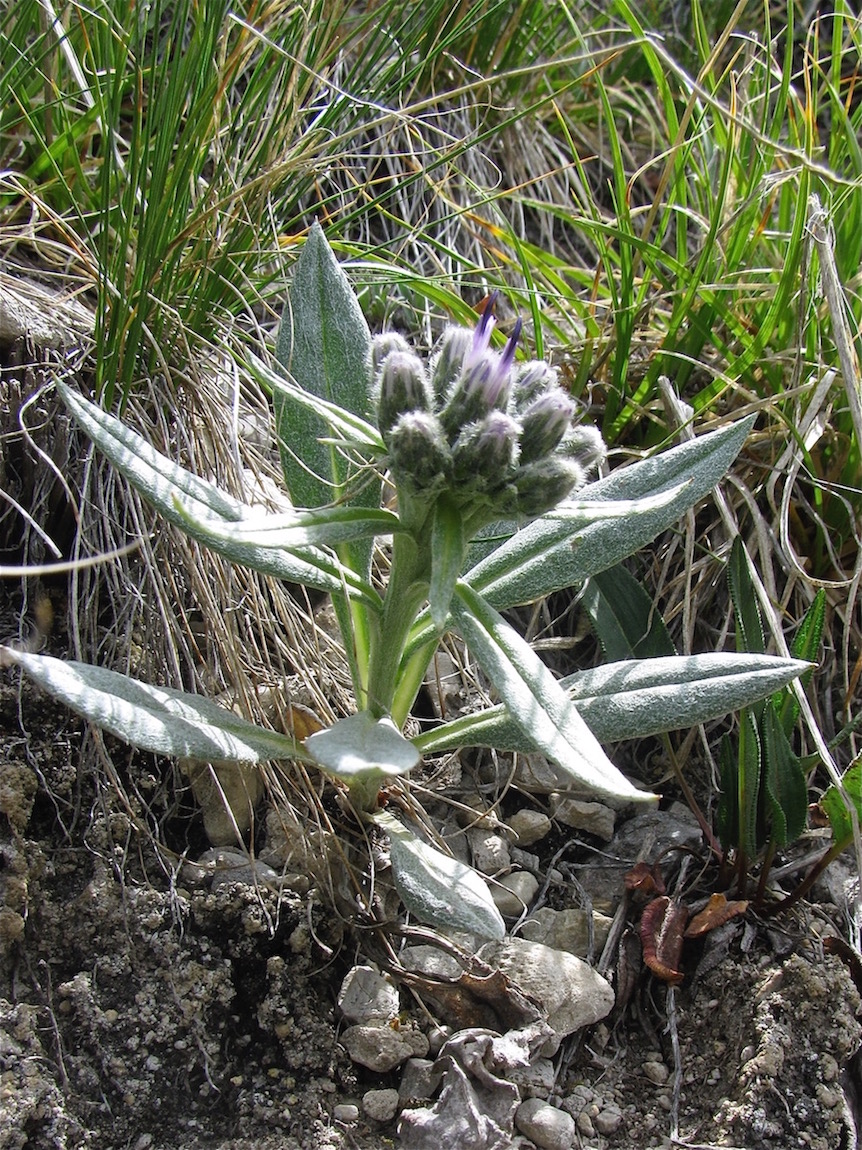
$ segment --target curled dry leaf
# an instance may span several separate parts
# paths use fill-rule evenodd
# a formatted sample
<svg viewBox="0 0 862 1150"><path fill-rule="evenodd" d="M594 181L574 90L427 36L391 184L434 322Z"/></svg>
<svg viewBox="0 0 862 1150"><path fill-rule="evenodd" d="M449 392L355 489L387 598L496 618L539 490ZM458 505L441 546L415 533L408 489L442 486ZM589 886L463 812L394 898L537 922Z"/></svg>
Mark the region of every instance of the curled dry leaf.
<svg viewBox="0 0 862 1150"><path fill-rule="evenodd" d="M644 909L641 920L640 931L644 960L648 967L661 979L673 985L679 984L684 977L678 968L689 910L681 903L666 896L661 896L652 900Z"/></svg>
<svg viewBox="0 0 862 1150"><path fill-rule="evenodd" d="M636 864L625 876L624 880L626 889L631 892L636 892L646 896L663 895L667 892L658 862L651 865L646 862L642 861Z"/></svg>
<svg viewBox="0 0 862 1150"><path fill-rule="evenodd" d="M692 938L700 937L712 931L735 917L744 914L749 905L749 900L737 900L729 901L723 893L713 893L705 907L692 918L685 930L685 938Z"/></svg>

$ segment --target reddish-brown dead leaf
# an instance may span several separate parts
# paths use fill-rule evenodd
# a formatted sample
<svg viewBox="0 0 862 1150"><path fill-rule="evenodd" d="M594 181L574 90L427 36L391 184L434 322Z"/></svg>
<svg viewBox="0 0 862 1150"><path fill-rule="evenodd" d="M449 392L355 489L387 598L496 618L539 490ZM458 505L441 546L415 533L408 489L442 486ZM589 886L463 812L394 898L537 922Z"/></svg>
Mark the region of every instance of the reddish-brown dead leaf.
<svg viewBox="0 0 862 1150"><path fill-rule="evenodd" d="M644 909L640 925L640 932L645 964L660 978L673 985L679 984L684 977L678 968L683 942L684 932L689 912L683 904L666 896L661 896L652 900Z"/></svg>
<svg viewBox="0 0 862 1150"><path fill-rule="evenodd" d="M663 895L667 892L658 863L651 865L645 862L638 862L626 875L624 881L627 890L647 896L656 895Z"/></svg>
<svg viewBox="0 0 862 1150"><path fill-rule="evenodd" d="M702 936L722 925L731 919L745 913L749 905L749 900L738 900L728 901L725 895L721 893L714 893L710 898L706 906L691 919L685 931L685 938L693 938Z"/></svg>

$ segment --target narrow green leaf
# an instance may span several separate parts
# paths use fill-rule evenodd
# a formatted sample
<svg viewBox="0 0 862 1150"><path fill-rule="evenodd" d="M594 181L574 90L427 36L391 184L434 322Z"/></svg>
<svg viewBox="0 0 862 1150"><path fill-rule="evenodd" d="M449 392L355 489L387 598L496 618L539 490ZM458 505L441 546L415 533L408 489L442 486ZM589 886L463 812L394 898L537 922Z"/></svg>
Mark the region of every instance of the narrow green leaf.
<svg viewBox="0 0 862 1150"><path fill-rule="evenodd" d="M484 938L502 939L506 932L505 923L491 896L486 882L471 868L422 841L387 811L380 810L371 815L374 820L390 837L390 856L394 881L399 894L407 909L421 921L438 927L465 930Z"/></svg>
<svg viewBox="0 0 862 1150"><path fill-rule="evenodd" d="M597 739L603 743L649 735L690 726L735 711L769 695L805 671L809 664L772 656L725 653L671 657L610 663L560 680L560 687L567 690L579 713ZM518 726L502 704L446 723L417 737L414 742L425 753L471 746L489 746L502 750L526 752L537 749L533 740Z"/></svg>
<svg viewBox="0 0 862 1150"><path fill-rule="evenodd" d="M524 639L466 583L458 582L452 602L452 610L457 628L504 701L513 720L534 746L571 776L573 784L579 784L594 793L631 801L651 801L657 796L637 790L609 760L562 687Z"/></svg>
<svg viewBox="0 0 862 1150"><path fill-rule="evenodd" d="M569 516L565 505L517 532L492 553L473 567L465 578L498 610L528 602L569 586L619 563L673 524L718 483L741 448L754 422L753 416L615 472L579 492L578 507L593 501L601 504L618 500L651 500L673 491L672 497L663 505L645 504L642 510L632 509L623 520L603 519L585 525L580 511Z"/></svg>
<svg viewBox="0 0 862 1150"><path fill-rule="evenodd" d="M727 569L728 583L736 620L737 632L737 650L764 654L765 648L762 620L749 567L749 561L745 547L741 537L737 536L733 543Z"/></svg>
<svg viewBox="0 0 862 1150"><path fill-rule="evenodd" d="M135 746L154 753L206 760L220 760L252 763L291 758L311 761L308 754L291 737L256 726L204 697L164 687L155 687L104 668L1 647L0 661L20 666L42 689L97 726Z"/></svg>
<svg viewBox="0 0 862 1150"><path fill-rule="evenodd" d="M442 633L445 629L451 601L464 559L466 545L462 513L447 498L441 497L435 505L431 544L431 575L429 591L429 603L432 620L438 632Z"/></svg>
<svg viewBox="0 0 862 1150"><path fill-rule="evenodd" d="M740 716L737 787L739 819L739 848L750 858L754 858L762 845L758 836L758 821L760 801L760 784L762 769L762 747L754 716L747 708Z"/></svg>
<svg viewBox="0 0 862 1150"><path fill-rule="evenodd" d="M618 566L590 577L581 599L582 605L590 617L604 653L609 660L622 660L634 658L650 658L675 655L675 650L662 617L643 587L623 565Z"/></svg>
<svg viewBox="0 0 862 1150"><path fill-rule="evenodd" d="M765 771L765 788L771 825L771 836L778 847L783 847L796 840L805 828L808 802L806 779L800 762L791 747L774 707L770 703L765 707L761 722L761 730Z"/></svg>

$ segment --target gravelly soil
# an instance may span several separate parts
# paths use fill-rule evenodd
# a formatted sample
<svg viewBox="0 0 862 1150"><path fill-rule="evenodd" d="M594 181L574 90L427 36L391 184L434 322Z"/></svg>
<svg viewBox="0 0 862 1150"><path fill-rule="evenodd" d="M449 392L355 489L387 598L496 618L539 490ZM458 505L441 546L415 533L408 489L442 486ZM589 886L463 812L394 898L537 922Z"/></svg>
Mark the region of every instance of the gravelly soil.
<svg viewBox="0 0 862 1150"><path fill-rule="evenodd" d="M81 726L6 670L0 683L0 1150L148 1150L285 1150L397 1146L396 1122L380 1125L362 1116L362 1094L371 1088L399 1086L398 1072L376 1075L352 1064L340 1043L335 999L344 974L360 953L361 936L344 935L332 912L303 893L258 888L239 882L185 881L138 829L119 796L80 768ZM833 1150L856 1145L844 1086L852 1087L859 1036L859 996L844 961L824 951L823 938L841 931L837 907L806 907L781 924L736 920L685 952L686 980L673 991L641 973L623 996L623 971L614 972L621 1003L605 1021L563 1044L551 1100L576 1119L576 1147L636 1150L672 1145ZM337 1122L335 1106L357 1104L359 1119ZM430 1025L414 1006L416 1025Z"/></svg>

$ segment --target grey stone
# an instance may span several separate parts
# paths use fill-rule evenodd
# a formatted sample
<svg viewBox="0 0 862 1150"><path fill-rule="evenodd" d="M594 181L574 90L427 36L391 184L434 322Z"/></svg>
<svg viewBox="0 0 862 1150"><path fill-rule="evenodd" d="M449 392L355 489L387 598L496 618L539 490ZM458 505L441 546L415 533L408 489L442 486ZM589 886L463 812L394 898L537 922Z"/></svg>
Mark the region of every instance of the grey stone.
<svg viewBox="0 0 862 1150"><path fill-rule="evenodd" d="M557 911L547 907L543 907L533 913L521 924L519 932L522 937L583 958L590 956L590 925L592 920L592 954L600 954L607 939L612 922L612 918L597 912L591 913L580 909Z"/></svg>
<svg viewBox="0 0 862 1150"><path fill-rule="evenodd" d="M506 1074L507 1080L515 1083L519 1088L523 1097L539 1097L546 1099L554 1088L556 1071L553 1062L548 1058L536 1058L525 1066L515 1066L507 1070Z"/></svg>
<svg viewBox="0 0 862 1150"><path fill-rule="evenodd" d="M622 1124L623 1116L619 1108L615 1104L611 1104L599 1111L593 1120L595 1128L600 1134L607 1136L614 1134Z"/></svg>
<svg viewBox="0 0 862 1150"><path fill-rule="evenodd" d="M510 865L509 847L505 839L499 834L479 828L475 828L467 832L474 868L485 875L494 875L507 869Z"/></svg>
<svg viewBox="0 0 862 1150"><path fill-rule="evenodd" d="M357 1121L359 1117L359 1108L354 1104L338 1104L333 1109L332 1117L335 1121L345 1123L351 1123Z"/></svg>
<svg viewBox="0 0 862 1150"><path fill-rule="evenodd" d="M507 825L517 836L517 846L524 848L542 840L550 832L552 824L550 818L542 812L526 808L515 812L507 821Z"/></svg>
<svg viewBox="0 0 862 1150"><path fill-rule="evenodd" d="M553 1057L564 1037L607 1016L614 1004L614 993L609 983L586 963L572 955L518 937L510 937L498 942L487 943L479 951L479 957L490 965L500 969L520 988L541 1003L544 1015L554 1033L537 1052L542 1057Z"/></svg>
<svg viewBox="0 0 862 1150"><path fill-rule="evenodd" d="M447 979L458 979L462 973L462 968L457 959L438 947L429 945L417 945L406 947L400 952L399 957L402 964L408 970L433 977Z"/></svg>
<svg viewBox="0 0 862 1150"><path fill-rule="evenodd" d="M657 1085L663 1085L668 1081L669 1075L669 1071L667 1067L662 1061L645 1061L642 1065L643 1072L650 1081Z"/></svg>
<svg viewBox="0 0 862 1150"><path fill-rule="evenodd" d="M388 1022L398 1015L400 1007L399 992L392 980L372 967L365 965L353 967L344 978L337 1000L338 1007L347 1021L360 1024Z"/></svg>
<svg viewBox="0 0 862 1150"><path fill-rule="evenodd" d="M578 800L558 794L551 794L550 803L552 817L565 825L594 835L608 842L613 839L616 816L616 812L606 805L596 802Z"/></svg>
<svg viewBox="0 0 862 1150"><path fill-rule="evenodd" d="M523 871L516 871L495 883L491 888L492 897L501 914L507 917L518 917L523 913L537 893L539 886L538 880L530 873Z"/></svg>
<svg viewBox="0 0 862 1150"><path fill-rule="evenodd" d="M414 1106L420 1102L426 1101L432 1098L439 1078L435 1073L434 1064L430 1059L412 1058L406 1061L402 1069L399 1090L399 1098L402 1106Z"/></svg>
<svg viewBox="0 0 862 1150"><path fill-rule="evenodd" d="M387 1026L356 1025L348 1028L341 1034L341 1040L352 1061L378 1072L387 1072L412 1057L423 1057L428 1051L428 1042L423 1034L408 1026L397 1029Z"/></svg>
<svg viewBox="0 0 862 1150"><path fill-rule="evenodd" d="M543 1150L570 1150L575 1136L575 1121L570 1115L537 1098L530 1098L521 1103L515 1115L515 1124L520 1132L524 1134Z"/></svg>
<svg viewBox="0 0 862 1150"><path fill-rule="evenodd" d="M379 1122L389 1122L394 1118L399 1108L399 1091L387 1087L386 1089L371 1089L362 1096L362 1107L366 1117Z"/></svg>

